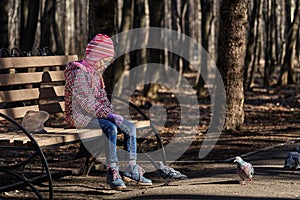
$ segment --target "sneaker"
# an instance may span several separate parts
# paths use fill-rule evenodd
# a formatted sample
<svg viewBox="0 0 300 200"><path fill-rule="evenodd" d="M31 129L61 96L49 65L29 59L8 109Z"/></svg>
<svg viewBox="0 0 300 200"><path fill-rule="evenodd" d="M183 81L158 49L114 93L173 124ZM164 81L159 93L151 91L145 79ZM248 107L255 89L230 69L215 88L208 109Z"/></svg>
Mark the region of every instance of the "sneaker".
<svg viewBox="0 0 300 200"><path fill-rule="evenodd" d="M107 179L106 180L108 184L109 184L112 189L125 189L126 187L126 186L121 177L119 173L119 167L108 167Z"/></svg>
<svg viewBox="0 0 300 200"><path fill-rule="evenodd" d="M143 168L138 165L134 165L134 166L129 165L127 170L124 172L123 176L123 180L126 182L134 182L138 184L138 185L145 186L150 186L152 185L152 181L151 180L144 177L143 175L145 172Z"/></svg>

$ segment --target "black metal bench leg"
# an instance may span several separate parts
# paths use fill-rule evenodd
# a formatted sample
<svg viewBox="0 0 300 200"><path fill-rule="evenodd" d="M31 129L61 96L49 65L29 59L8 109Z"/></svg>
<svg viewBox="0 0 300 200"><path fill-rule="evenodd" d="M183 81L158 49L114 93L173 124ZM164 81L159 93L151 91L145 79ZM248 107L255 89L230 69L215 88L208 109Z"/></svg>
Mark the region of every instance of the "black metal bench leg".
<svg viewBox="0 0 300 200"><path fill-rule="evenodd" d="M83 173L84 176L88 176L91 170L95 163L96 159L94 156L90 162L90 157L93 157L91 156L87 156L86 159L85 163L85 167Z"/></svg>
<svg viewBox="0 0 300 200"><path fill-rule="evenodd" d="M32 149L30 146L30 149L35 151L36 153L34 154L25 161L18 163L14 165L6 165L0 166L0 172L8 173L13 175L16 177L25 184L31 188L31 189L36 195L39 199L43 199L42 195L41 194L34 184L34 180L38 182L39 177L36 177L36 179L32 178L28 178L23 175L23 171L17 170L18 169L23 169L33 158L38 157L41 159L41 163L43 168L43 173L48 183L48 187L49 199L52 200L53 198L53 191L52 178L49 167L48 163L41 149L36 141L32 135L20 124L12 118L1 113L0 112L0 116L13 124L17 127L30 139L32 145ZM17 182L4 187L0 186L0 191L11 190L9 189L14 188L19 185L22 185ZM10 147L13 148L19 148L17 147Z"/></svg>

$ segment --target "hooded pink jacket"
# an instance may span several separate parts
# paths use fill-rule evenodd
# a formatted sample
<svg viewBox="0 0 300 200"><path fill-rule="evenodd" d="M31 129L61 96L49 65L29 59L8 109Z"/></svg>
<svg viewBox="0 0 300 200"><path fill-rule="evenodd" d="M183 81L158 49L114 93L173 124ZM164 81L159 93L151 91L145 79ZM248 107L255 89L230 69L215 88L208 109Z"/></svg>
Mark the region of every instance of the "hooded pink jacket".
<svg viewBox="0 0 300 200"><path fill-rule="evenodd" d="M112 106L108 98L100 77L95 69L87 64L83 61L77 61L68 63L64 73L66 81L65 86L65 99L66 117L66 121L72 126L78 128L82 128L87 126L90 121L94 118L107 118L107 114L112 113Z"/></svg>

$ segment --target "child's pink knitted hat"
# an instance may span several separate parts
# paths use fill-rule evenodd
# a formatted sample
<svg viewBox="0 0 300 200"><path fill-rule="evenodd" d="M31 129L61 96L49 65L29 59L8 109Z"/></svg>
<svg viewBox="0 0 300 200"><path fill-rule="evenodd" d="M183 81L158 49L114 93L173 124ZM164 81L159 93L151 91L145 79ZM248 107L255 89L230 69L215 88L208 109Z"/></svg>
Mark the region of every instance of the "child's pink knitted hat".
<svg viewBox="0 0 300 200"><path fill-rule="evenodd" d="M109 36L101 34L97 34L88 44L86 47L86 51L85 60L89 65L94 66L97 61L107 57L114 57L114 46L113 42L110 38Z"/></svg>

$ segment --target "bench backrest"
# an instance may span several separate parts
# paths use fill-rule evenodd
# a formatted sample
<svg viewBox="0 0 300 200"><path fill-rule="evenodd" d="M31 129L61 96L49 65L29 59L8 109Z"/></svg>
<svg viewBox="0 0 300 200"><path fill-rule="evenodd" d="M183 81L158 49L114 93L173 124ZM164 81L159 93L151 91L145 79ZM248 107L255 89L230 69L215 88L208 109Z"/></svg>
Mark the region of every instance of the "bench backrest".
<svg viewBox="0 0 300 200"><path fill-rule="evenodd" d="M55 113L64 112L64 76L63 71L67 63L78 59L77 55L70 55L66 56L44 56L22 57L0 58L0 112L9 116L15 119L22 118L28 110L44 110L51 114Z"/></svg>

